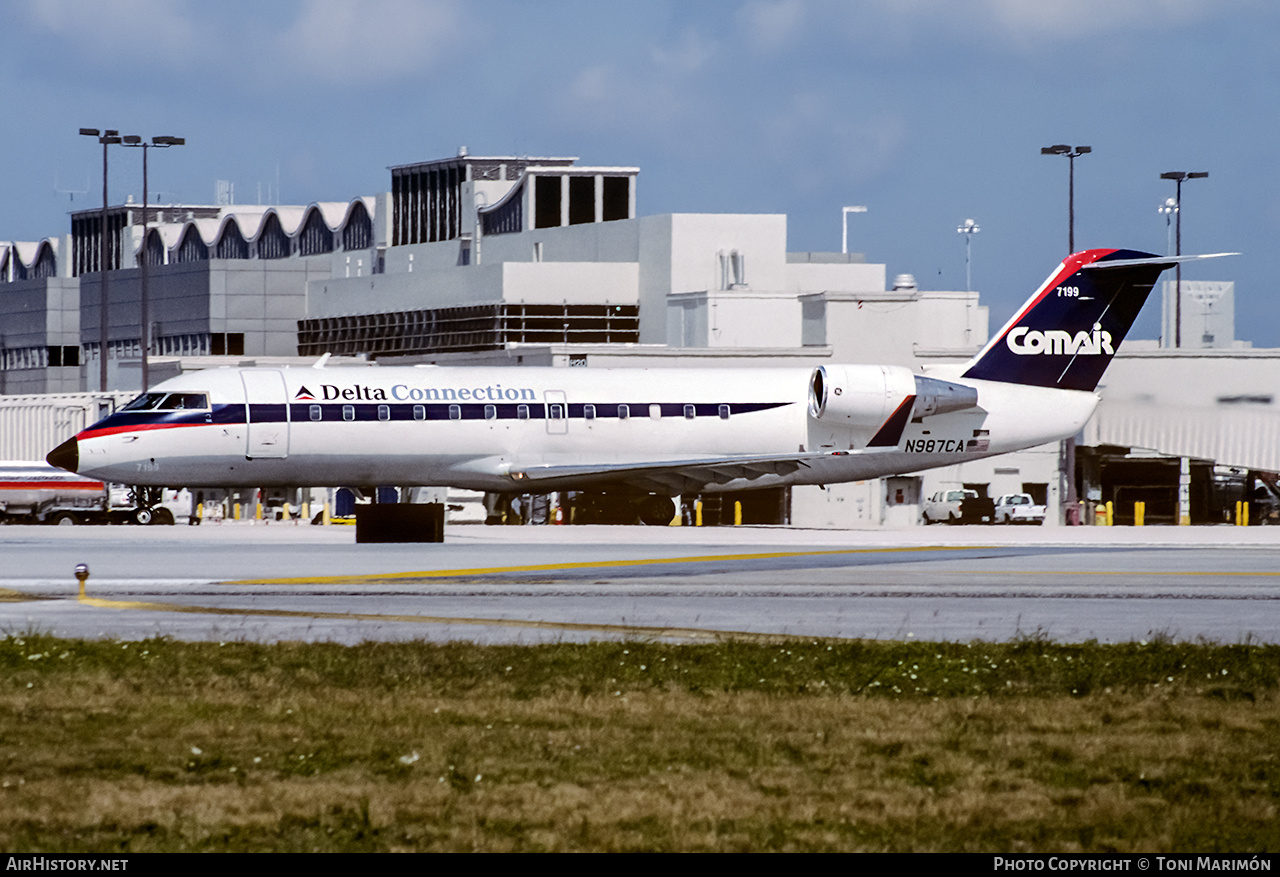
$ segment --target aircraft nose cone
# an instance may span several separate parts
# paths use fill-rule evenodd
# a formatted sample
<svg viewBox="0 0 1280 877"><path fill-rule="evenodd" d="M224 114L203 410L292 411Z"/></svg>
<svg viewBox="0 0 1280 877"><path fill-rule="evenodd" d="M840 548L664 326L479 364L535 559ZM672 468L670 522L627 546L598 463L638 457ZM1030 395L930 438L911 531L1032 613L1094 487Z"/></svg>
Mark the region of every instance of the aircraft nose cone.
<svg viewBox="0 0 1280 877"><path fill-rule="evenodd" d="M77 439L73 437L59 445L47 455L46 460L51 465L74 473L78 471L79 459Z"/></svg>

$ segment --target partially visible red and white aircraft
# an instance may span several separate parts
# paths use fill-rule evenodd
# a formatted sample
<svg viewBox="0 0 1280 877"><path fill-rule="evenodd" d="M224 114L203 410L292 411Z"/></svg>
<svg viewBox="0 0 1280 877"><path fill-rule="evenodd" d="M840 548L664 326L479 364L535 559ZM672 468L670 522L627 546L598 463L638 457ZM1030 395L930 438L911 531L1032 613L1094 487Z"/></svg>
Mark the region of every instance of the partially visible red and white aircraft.
<svg viewBox="0 0 1280 877"><path fill-rule="evenodd" d="M600 369L438 367L314 368L224 368L201 371L165 381L51 451L48 463L104 481L147 486L228 486L395 485L448 486L503 493L614 489L633 492L643 520L665 524L673 516L672 496L784 485L837 483L944 466L1043 444L1073 435L1087 423L1099 401L1094 389L1163 269L1203 256L1160 257L1128 250L1094 249L1070 255L973 360L963 365L929 367L922 375L896 365L824 365L814 369Z"/></svg>

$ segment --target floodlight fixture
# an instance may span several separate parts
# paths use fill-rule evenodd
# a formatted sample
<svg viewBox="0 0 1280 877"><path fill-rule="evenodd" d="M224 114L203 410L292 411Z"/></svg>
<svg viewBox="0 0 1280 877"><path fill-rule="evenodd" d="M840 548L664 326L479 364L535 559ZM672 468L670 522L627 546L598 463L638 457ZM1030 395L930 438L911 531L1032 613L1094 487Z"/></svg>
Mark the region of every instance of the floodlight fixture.
<svg viewBox="0 0 1280 877"><path fill-rule="evenodd" d="M1075 253L1074 234L1074 159L1082 155L1092 153L1092 146L1077 146L1073 147L1065 144L1058 144L1040 149L1042 155L1065 155L1069 160L1069 196L1068 200L1069 214L1069 237L1068 254Z"/></svg>
<svg viewBox="0 0 1280 877"><path fill-rule="evenodd" d="M1176 193L1173 205L1173 211L1176 215L1176 246L1175 255L1181 255L1181 185L1186 180L1208 178L1208 172L1195 172L1173 171L1160 174L1160 178L1175 181L1176 187ZM1174 348L1180 348L1181 336L1181 261L1175 265L1176 274L1175 285L1175 311Z"/></svg>

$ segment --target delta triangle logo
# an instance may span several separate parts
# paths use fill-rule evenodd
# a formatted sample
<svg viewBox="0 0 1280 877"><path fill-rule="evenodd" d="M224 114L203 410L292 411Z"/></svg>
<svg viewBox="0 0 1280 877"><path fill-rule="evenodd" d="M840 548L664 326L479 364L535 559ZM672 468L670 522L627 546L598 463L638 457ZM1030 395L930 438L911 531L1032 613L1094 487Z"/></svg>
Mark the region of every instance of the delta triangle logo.
<svg viewBox="0 0 1280 877"><path fill-rule="evenodd" d="M308 401L314 401L315 397L310 390L303 386L299 390L295 396L295 400Z"/></svg>

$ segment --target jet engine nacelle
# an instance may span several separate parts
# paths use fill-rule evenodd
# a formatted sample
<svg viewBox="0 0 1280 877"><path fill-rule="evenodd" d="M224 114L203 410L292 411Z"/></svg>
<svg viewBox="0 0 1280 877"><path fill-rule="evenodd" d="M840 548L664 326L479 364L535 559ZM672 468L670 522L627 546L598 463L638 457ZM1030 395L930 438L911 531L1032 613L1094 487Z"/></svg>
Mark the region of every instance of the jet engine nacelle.
<svg viewBox="0 0 1280 877"><path fill-rule="evenodd" d="M809 396L809 409L812 416L825 423L864 429L876 429L887 420L908 396L916 395L916 383L914 374L906 367L885 365L825 365L817 368L811 377Z"/></svg>
<svg viewBox="0 0 1280 877"><path fill-rule="evenodd" d="M854 428L878 428L893 414L908 396L915 396L911 417L915 419L977 407L978 391L972 387L915 374L902 366L834 365L816 368L810 380L809 406L812 416L825 423L847 425Z"/></svg>

